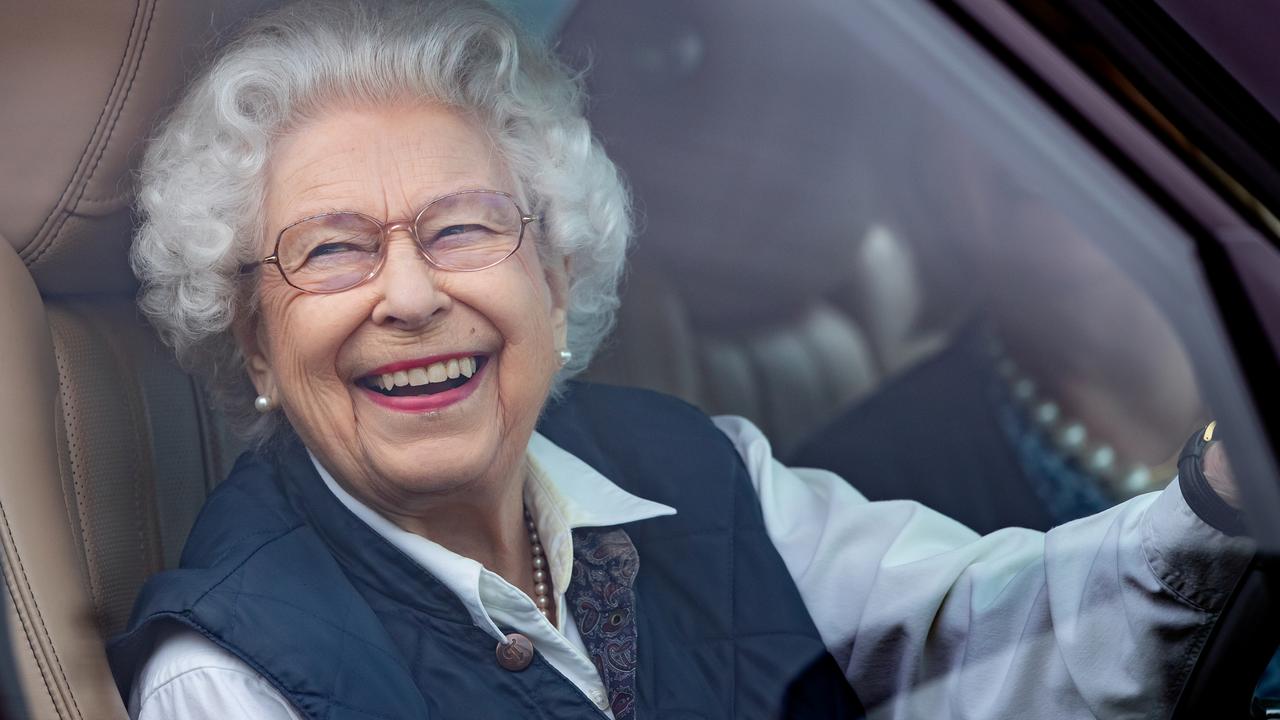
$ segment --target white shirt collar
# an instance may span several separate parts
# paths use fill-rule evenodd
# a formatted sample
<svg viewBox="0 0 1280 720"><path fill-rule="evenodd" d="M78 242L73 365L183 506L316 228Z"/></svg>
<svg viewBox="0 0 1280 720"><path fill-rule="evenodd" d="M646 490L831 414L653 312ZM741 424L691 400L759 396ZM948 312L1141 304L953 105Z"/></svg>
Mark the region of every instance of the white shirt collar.
<svg viewBox="0 0 1280 720"><path fill-rule="evenodd" d="M527 456L531 470L524 489L525 501L539 529L559 607L572 573L572 530L576 528L612 526L676 513L676 509L629 494L589 465L535 431L529 442ZM503 634L490 615L490 610L502 610L501 615L510 616L513 587L475 561L455 553L419 535L405 531L343 489L309 451L313 464L326 486L340 502L372 529L415 561L454 593L463 602L476 625L501 638ZM563 611L557 613L563 629Z"/></svg>
<svg viewBox="0 0 1280 720"><path fill-rule="evenodd" d="M620 488L588 464L560 447L544 436L535 432L529 442L528 456L535 471L530 478L535 482L547 481L547 495L561 500L568 529L583 527L607 527L676 513L675 509L663 504L643 499Z"/></svg>

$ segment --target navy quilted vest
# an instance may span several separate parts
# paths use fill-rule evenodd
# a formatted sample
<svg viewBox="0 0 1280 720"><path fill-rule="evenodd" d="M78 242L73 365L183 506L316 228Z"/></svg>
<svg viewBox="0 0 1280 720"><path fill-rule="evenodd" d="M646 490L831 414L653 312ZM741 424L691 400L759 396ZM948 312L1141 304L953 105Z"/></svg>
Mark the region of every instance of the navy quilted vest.
<svg viewBox="0 0 1280 720"><path fill-rule="evenodd" d="M521 672L506 671L495 662L495 639L473 625L459 599L354 516L324 487L301 446L294 445L272 459L246 454L207 502L184 548L180 569L156 575L143 587L127 631L108 648L114 674L125 697L158 625L177 621L211 638L261 673L308 718L320 720L455 718L601 718L593 703L539 655ZM731 443L695 408L651 392L576 384L545 412L539 431L633 494L677 508L678 514L607 529L575 530L575 565L568 603L610 692L616 715L639 718L861 718L862 709L824 645L764 527L759 506L745 469ZM618 606L613 593L592 582L583 547L602 553L620 542L640 558L630 602ZM621 626L633 635L625 657L614 658L609 635ZM635 671L621 676L607 668L613 660ZM611 617L581 615L591 606Z"/></svg>

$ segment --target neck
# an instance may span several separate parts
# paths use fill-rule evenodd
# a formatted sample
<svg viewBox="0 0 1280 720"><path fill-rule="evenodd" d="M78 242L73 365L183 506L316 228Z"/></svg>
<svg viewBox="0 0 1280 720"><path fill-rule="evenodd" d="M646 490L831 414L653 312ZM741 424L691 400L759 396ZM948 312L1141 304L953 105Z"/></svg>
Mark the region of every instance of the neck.
<svg viewBox="0 0 1280 720"><path fill-rule="evenodd" d="M531 576L529 541L524 519L523 486L525 468L522 464L510 480L479 488L472 488L462 497L434 498L430 504L414 508L413 513L388 516L394 523L403 529L428 539L457 554L476 561L519 587Z"/></svg>
<svg viewBox="0 0 1280 720"><path fill-rule="evenodd" d="M510 444L492 460L480 475L467 478L435 478L435 482L394 482L364 471L371 463L343 462L344 456L326 463L323 457L315 456L348 494L404 531L420 536L460 556L477 562L536 600L538 589L534 581L533 545L524 510L524 490L530 469L526 456L527 442L519 445ZM364 482L353 483L332 470L333 466L343 468Z"/></svg>
<svg viewBox="0 0 1280 720"><path fill-rule="evenodd" d="M399 525L403 529L425 537L459 555L475 560L529 596L537 604L539 600L539 581L535 579L533 564L533 543L524 506L523 488L528 468L522 463L512 481L501 483L499 492L479 495L406 518ZM544 614L553 625L558 623L554 599ZM543 567L544 581L549 587L550 567Z"/></svg>
<svg viewBox="0 0 1280 720"><path fill-rule="evenodd" d="M401 529L423 537L458 555L478 562L487 569L499 575L536 601L537 593L534 577L532 544L524 510L524 486L528 469L521 456L514 469L486 480L468 484L464 490L423 498L399 497L395 502L379 502L375 509ZM552 623L557 622L553 607L549 616Z"/></svg>
<svg viewBox="0 0 1280 720"><path fill-rule="evenodd" d="M441 496L417 498L412 502L397 503L398 510L383 510L383 514L399 528L428 539L449 551L478 562L520 588L531 575L529 553L529 533L525 528L525 502L524 497L526 465L519 461L515 469L487 482L471 483L464 489Z"/></svg>

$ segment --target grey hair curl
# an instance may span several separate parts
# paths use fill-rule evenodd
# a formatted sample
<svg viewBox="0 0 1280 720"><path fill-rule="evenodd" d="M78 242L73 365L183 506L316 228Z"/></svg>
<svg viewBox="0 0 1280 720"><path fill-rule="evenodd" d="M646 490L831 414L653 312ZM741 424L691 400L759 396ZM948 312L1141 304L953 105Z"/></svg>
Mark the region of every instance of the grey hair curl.
<svg viewBox="0 0 1280 720"><path fill-rule="evenodd" d="M141 169L140 208L143 219L132 249L132 265L142 284L139 305L184 366L205 380L214 401L248 440L265 442L281 427L281 412L257 417L251 410L254 393L232 330L254 312L254 294L238 268L256 259L263 231L264 178L274 142L292 128L334 106L416 100L454 107L481 121L534 213L542 215L539 250L543 257L569 257L568 346L574 357L558 376L556 385L584 368L611 326L618 303L617 288L631 231L629 199L618 172L593 136L583 114L584 99L579 83L545 48L523 35L506 16L479 0L444 2L307 2L291 5L252 22L192 86L148 146Z"/></svg>

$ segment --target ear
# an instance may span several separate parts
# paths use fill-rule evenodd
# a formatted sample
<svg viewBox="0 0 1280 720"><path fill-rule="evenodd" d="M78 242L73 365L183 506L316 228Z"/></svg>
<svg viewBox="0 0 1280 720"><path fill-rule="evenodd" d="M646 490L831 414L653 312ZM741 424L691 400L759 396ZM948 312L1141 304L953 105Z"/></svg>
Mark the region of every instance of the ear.
<svg viewBox="0 0 1280 720"><path fill-rule="evenodd" d="M551 317L555 343L555 347L562 349L566 347L567 339L567 318L568 288L571 266L571 259L566 255L561 262L549 262L546 272L551 302Z"/></svg>
<svg viewBox="0 0 1280 720"><path fill-rule="evenodd" d="M260 336L260 326L256 318L234 323L233 334L244 358L246 370L258 394L274 398L276 394L276 384L269 359L264 350L264 345ZM275 399L278 404L280 398Z"/></svg>

